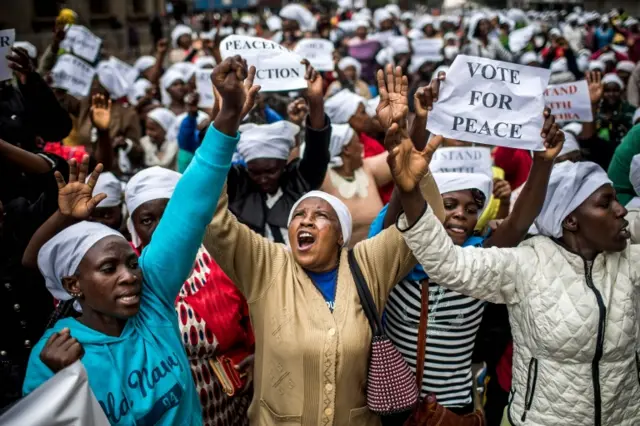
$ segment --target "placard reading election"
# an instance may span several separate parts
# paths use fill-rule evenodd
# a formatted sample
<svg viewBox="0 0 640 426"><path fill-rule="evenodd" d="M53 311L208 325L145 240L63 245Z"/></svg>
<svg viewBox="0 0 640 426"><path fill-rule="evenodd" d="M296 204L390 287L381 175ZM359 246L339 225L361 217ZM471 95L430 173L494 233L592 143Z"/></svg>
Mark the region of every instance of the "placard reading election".
<svg viewBox="0 0 640 426"><path fill-rule="evenodd" d="M491 149L487 147L440 147L434 153L429 167L432 172L447 172L470 173L481 173L492 177L492 168Z"/></svg>
<svg viewBox="0 0 640 426"><path fill-rule="evenodd" d="M420 58L422 62L428 61L432 62L436 62L441 61L443 57L441 52L443 47L443 40L440 38L436 38L432 39L422 39L412 40L411 42L413 50L413 57Z"/></svg>
<svg viewBox="0 0 640 426"><path fill-rule="evenodd" d="M567 121L592 122L593 118L587 80L579 80L581 81L548 86L544 93L546 106L550 108L552 113L558 122Z"/></svg>
<svg viewBox="0 0 640 426"><path fill-rule="evenodd" d="M295 53L308 60L313 67L318 71L333 71L335 66L333 59L334 45L329 40L323 39L302 39L297 44L294 50Z"/></svg>
<svg viewBox="0 0 640 426"><path fill-rule="evenodd" d="M439 97L428 117L427 128L433 133L449 138L478 143L540 151L544 149L540 133L543 125L544 91L547 87L550 71L546 69L523 66L510 63L463 55L458 55L452 65L441 87Z"/></svg>
<svg viewBox="0 0 640 426"><path fill-rule="evenodd" d="M10 50L14 43L15 39L15 29L8 29L0 31L0 81L8 80L12 78L12 70L8 67L8 63L7 56L12 52Z"/></svg>
<svg viewBox="0 0 640 426"><path fill-rule="evenodd" d="M305 66L301 63L302 59L299 55L270 40L256 37L233 35L224 39L221 44L221 54L223 59L236 55L240 55L246 60L249 66L254 65L257 71L254 84L261 85L261 91L286 91L302 89L308 87L305 78Z"/></svg>
<svg viewBox="0 0 640 426"><path fill-rule="evenodd" d="M112 55L109 60L112 64L130 85L134 83L138 76L139 72L134 67L123 61L119 59Z"/></svg>
<svg viewBox="0 0 640 426"><path fill-rule="evenodd" d="M61 42L61 48L82 58L92 63L95 62L99 52L102 40L85 27L78 25L71 25L66 31L65 39Z"/></svg>
<svg viewBox="0 0 640 426"><path fill-rule="evenodd" d="M212 69L200 69L195 72L196 84L196 88L198 92L199 96L199 101L198 108L213 108L215 98L211 79Z"/></svg>
<svg viewBox="0 0 640 426"><path fill-rule="evenodd" d="M52 70L53 87L65 89L71 94L77 97L81 97L88 96L95 73L95 69L84 61L70 54L65 54L58 57L55 65Z"/></svg>

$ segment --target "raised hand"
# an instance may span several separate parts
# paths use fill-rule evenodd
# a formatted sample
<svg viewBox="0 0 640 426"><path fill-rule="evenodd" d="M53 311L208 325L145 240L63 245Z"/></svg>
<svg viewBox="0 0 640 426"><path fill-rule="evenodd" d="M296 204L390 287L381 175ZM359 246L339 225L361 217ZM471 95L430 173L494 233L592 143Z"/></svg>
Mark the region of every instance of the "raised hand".
<svg viewBox="0 0 640 426"><path fill-rule="evenodd" d="M563 144L565 140L565 136L564 132L560 130L559 126L555 121L555 117L551 114L551 110L549 108L545 108L543 115L545 119L541 135L544 139L544 143L545 151L534 151L534 158L536 158L547 161L554 161L562 149Z"/></svg>
<svg viewBox="0 0 640 426"><path fill-rule="evenodd" d="M11 54L7 55L8 63L9 68L11 68L17 76L22 84L26 84L27 76L34 71L33 65L25 49L13 47L11 50Z"/></svg>
<svg viewBox="0 0 640 426"><path fill-rule="evenodd" d="M419 183L429 170L429 165L435 151L444 139L438 135L431 138L423 151L416 150L410 138L405 133L400 133L400 128L397 123L392 123L385 137L385 144L390 153L387 160L394 180L397 187L404 192L410 192L419 187Z"/></svg>
<svg viewBox="0 0 640 426"><path fill-rule="evenodd" d="M188 93L185 97L185 101L186 109L188 114L194 117L197 117L198 111L199 98L199 94L196 92L190 92L192 93Z"/></svg>
<svg viewBox="0 0 640 426"><path fill-rule="evenodd" d="M64 216L68 216L81 221L89 218L97 205L108 196L103 193L92 196L93 191L100 173L104 170L102 164L98 164L90 176L89 180L85 183L86 178L89 166L89 156L85 155L79 168L76 161L72 159L68 162L70 169L69 178L69 182L65 183L64 179L61 173L56 171L54 175L58 186L58 206L60 211Z"/></svg>
<svg viewBox="0 0 640 426"><path fill-rule="evenodd" d="M376 110L377 116L384 129L390 129L392 123L397 123L404 128L404 122L408 114L408 78L402 74L402 67L393 68L389 63L384 71L378 70L377 77L378 87L380 95L380 102Z"/></svg>
<svg viewBox="0 0 640 426"><path fill-rule="evenodd" d="M256 71L255 65L248 68L248 74L244 82L244 90L246 99L242 110L241 117L242 119L252 110L254 106L259 92L261 88L261 86L253 84L255 79Z"/></svg>
<svg viewBox="0 0 640 426"><path fill-rule="evenodd" d="M75 338L71 337L70 332L68 328L64 328L59 332L53 334L47 341L40 354L40 360L52 371L56 373L67 367L83 357L84 351L82 346Z"/></svg>
<svg viewBox="0 0 640 426"><path fill-rule="evenodd" d="M494 179L493 194L494 198L498 199L504 202L510 202L511 196L511 187L508 181L501 179Z"/></svg>
<svg viewBox="0 0 640 426"><path fill-rule="evenodd" d="M323 100L323 81L320 75L311 65L308 60L304 59L301 63L305 65L306 69L305 74L305 78L307 81L307 88L305 92L305 96L309 101L316 100Z"/></svg>
<svg viewBox="0 0 640 426"><path fill-rule="evenodd" d="M169 43L167 39L163 38L156 43L156 51L157 55L164 56L168 53Z"/></svg>
<svg viewBox="0 0 640 426"><path fill-rule="evenodd" d="M585 74L588 85L589 94L591 103L595 104L599 103L602 98L604 90L604 87L602 83L602 77L600 71L590 71Z"/></svg>
<svg viewBox="0 0 640 426"><path fill-rule="evenodd" d="M108 130L111 118L111 109L112 103L110 99L106 99L104 95L100 94L95 94L91 100L90 117L93 124L98 130L103 131Z"/></svg>
<svg viewBox="0 0 640 426"><path fill-rule="evenodd" d="M308 106L303 98L298 98L289 104L287 108L288 119L293 123L300 126L303 122L305 117L309 110Z"/></svg>
<svg viewBox="0 0 640 426"><path fill-rule="evenodd" d="M432 110L433 103L437 101L439 96L440 83L446 79L446 73L440 72L437 77L432 80L429 85L419 88L414 95L414 100L415 112L418 117L425 118L428 116L428 112Z"/></svg>

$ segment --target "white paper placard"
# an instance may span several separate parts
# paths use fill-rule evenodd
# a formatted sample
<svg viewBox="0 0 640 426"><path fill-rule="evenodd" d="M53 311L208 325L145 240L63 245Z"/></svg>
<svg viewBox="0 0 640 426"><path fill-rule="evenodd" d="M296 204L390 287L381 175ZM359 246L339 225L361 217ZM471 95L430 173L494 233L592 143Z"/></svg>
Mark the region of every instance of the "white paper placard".
<svg viewBox="0 0 640 426"><path fill-rule="evenodd" d="M123 61L119 59L112 55L109 60L112 64L130 85L134 83L138 76L139 72L134 67Z"/></svg>
<svg viewBox="0 0 640 426"><path fill-rule="evenodd" d="M593 118L587 80L580 80L580 81L555 85L549 85L544 93L546 106L550 108L552 113L558 122L574 121L583 122L592 122Z"/></svg>
<svg viewBox="0 0 640 426"><path fill-rule="evenodd" d="M304 89L308 86L305 77L305 66L301 63L302 57L273 41L256 37L233 35L224 39L221 44L221 55L223 59L236 55L243 57L249 65L255 66L257 70L254 84L261 85L261 91L265 92L286 91Z"/></svg>
<svg viewBox="0 0 640 426"><path fill-rule="evenodd" d="M94 63L98 55L102 42L100 38L95 35L89 30L83 26L77 25L72 25L67 28L65 37L61 44L61 48L92 63Z"/></svg>
<svg viewBox="0 0 640 426"><path fill-rule="evenodd" d="M8 80L12 78L12 71L8 65L7 55L9 55L12 47L15 41L15 29L8 29L0 31L0 81Z"/></svg>
<svg viewBox="0 0 640 426"><path fill-rule="evenodd" d="M477 57L458 55L449 69L446 79L441 86L439 98L429 115L427 125L429 131L447 138L498 146L502 146L539 151L544 150L543 141L540 135L543 124L544 92L548 84L550 73L547 69L531 67Z"/></svg>
<svg viewBox="0 0 640 426"><path fill-rule="evenodd" d="M199 96L199 101L198 108L213 108L215 97L213 89L213 85L211 79L212 69L200 69L195 72L196 84L196 88L198 92Z"/></svg>
<svg viewBox="0 0 640 426"><path fill-rule="evenodd" d="M420 58L423 63L427 61L432 62L438 62L444 59L441 52L443 47L443 40L440 38L434 38L432 39L417 39L411 41L413 52L413 57Z"/></svg>
<svg viewBox="0 0 640 426"><path fill-rule="evenodd" d="M83 97L88 96L90 91L92 82L96 72L93 67L81 59L70 54L65 54L58 57L55 65L52 70L53 87L58 88L65 89L71 94L78 97Z"/></svg>
<svg viewBox="0 0 640 426"><path fill-rule="evenodd" d="M302 57L308 60L313 67L318 71L333 71L335 67L333 59L334 45L329 40L323 39L302 39L297 44L294 51Z"/></svg>
<svg viewBox="0 0 640 426"><path fill-rule="evenodd" d="M492 177L492 166L491 149L487 147L440 147L434 153L429 167L432 172L446 172L469 173L481 173Z"/></svg>

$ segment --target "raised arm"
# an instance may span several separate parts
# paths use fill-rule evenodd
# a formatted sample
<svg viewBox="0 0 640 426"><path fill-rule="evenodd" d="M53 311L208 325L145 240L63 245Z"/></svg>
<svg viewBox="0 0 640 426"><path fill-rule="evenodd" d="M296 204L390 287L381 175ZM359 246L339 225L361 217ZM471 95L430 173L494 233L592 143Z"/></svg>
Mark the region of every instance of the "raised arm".
<svg viewBox="0 0 640 426"><path fill-rule="evenodd" d="M213 215L231 164L231 159L239 139L238 128L246 96L242 82L247 76L247 63L237 56L226 60L215 68L212 74L212 80L223 99L223 108L216 120L215 125L211 125L202 144L197 150L193 161L177 185L150 243L143 251L140 258L140 265L144 272L145 282L167 307L172 307L180 288L192 269L194 260L204 236L205 230Z"/></svg>

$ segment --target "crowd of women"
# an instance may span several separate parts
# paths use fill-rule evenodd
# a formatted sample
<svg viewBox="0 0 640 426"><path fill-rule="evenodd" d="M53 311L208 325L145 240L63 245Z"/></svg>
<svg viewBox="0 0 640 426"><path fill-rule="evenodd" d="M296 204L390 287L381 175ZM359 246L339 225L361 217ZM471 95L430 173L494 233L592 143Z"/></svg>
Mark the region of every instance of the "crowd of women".
<svg viewBox="0 0 640 426"><path fill-rule="evenodd" d="M136 79L125 78L102 49L89 95L79 98L59 88L52 75L68 26L82 21L73 11L62 9L50 45L40 57L32 44L17 41L7 59L15 77L0 84L0 270L4 327L0 352L0 411L6 409L79 360L107 420L113 425L512 425L640 425L640 270L633 258L640 235L640 57L640 24L621 9L606 13L469 10L446 16L388 6L372 11L357 2L341 2L332 8L288 4L275 15L205 15L174 24L170 40L160 39L151 54L135 60ZM432 162L442 147L464 152L481 146L428 133L429 114L447 80L448 67L459 53L550 69L553 85L586 79L593 121L559 122L548 109L540 110L542 152L491 146L491 165L468 172L437 169ZM305 60L305 90L263 93L255 82L256 70L240 56L221 58L220 43L231 34L265 37L293 50L302 38L325 38L334 44L335 71L318 72ZM213 107L202 108L194 78L198 69L212 69ZM438 59L414 54L414 40L442 39Z"/></svg>

